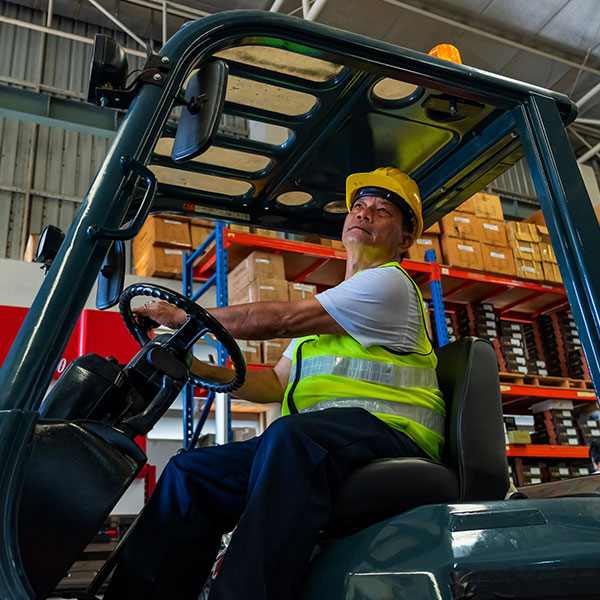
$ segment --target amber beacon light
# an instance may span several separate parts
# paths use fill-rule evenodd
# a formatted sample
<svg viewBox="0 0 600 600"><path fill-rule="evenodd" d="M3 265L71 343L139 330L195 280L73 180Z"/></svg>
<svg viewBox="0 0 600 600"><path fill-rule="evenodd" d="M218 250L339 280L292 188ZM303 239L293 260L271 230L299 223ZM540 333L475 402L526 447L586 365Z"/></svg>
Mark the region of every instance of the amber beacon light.
<svg viewBox="0 0 600 600"><path fill-rule="evenodd" d="M428 54L435 57L453 62L455 63L462 64L462 62L459 50L455 46L448 44L440 44L431 49Z"/></svg>

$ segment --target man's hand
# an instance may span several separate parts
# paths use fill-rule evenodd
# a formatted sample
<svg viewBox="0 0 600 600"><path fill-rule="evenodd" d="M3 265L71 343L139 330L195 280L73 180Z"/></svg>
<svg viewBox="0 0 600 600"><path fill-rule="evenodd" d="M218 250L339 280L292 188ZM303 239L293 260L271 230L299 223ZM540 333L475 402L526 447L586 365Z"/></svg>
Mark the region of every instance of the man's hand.
<svg viewBox="0 0 600 600"><path fill-rule="evenodd" d="M132 309L132 313L137 316L144 316L149 318L158 323L171 329L179 329L185 323L187 316L183 310L163 301L157 302L149 302L138 308Z"/></svg>

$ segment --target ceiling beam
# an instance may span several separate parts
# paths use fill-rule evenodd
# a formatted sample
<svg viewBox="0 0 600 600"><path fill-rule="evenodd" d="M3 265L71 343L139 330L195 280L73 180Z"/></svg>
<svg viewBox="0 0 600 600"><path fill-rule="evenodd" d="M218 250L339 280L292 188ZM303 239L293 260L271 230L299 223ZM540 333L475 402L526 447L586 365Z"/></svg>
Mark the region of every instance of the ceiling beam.
<svg viewBox="0 0 600 600"><path fill-rule="evenodd" d="M37 31L80 42L92 45L94 44L94 40L90 38L51 28L0 15L0 23L4 23L15 26ZM121 47L125 53L145 58L147 53L140 51L125 47Z"/></svg>
<svg viewBox="0 0 600 600"><path fill-rule="evenodd" d="M117 110L100 107L77 101L54 97L47 94L0 85L0 116L35 123L46 126L62 128L104 137L111 138L115 135L121 120L121 115Z"/></svg>

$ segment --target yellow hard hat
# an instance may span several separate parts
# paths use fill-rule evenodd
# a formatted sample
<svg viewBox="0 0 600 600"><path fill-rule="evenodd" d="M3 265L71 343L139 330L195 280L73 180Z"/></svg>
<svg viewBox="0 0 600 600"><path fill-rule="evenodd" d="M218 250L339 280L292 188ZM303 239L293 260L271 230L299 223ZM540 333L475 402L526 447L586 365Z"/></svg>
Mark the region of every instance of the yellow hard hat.
<svg viewBox="0 0 600 600"><path fill-rule="evenodd" d="M348 211L351 210L352 202L357 191L363 188L380 188L397 195L412 212L414 216L414 229L413 234L415 238L419 238L423 230L423 224L420 194L416 182L405 173L394 167L382 167L370 172L351 174L346 181L346 202Z"/></svg>

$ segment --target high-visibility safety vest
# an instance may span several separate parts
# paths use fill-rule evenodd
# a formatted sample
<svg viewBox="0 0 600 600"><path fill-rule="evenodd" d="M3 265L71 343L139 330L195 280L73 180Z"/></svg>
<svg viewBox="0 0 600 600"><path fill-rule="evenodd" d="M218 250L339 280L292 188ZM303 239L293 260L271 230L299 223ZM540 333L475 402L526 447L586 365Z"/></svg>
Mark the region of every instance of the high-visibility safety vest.
<svg viewBox="0 0 600 600"><path fill-rule="evenodd" d="M437 358L427 334L423 301L419 288L397 262L389 262L380 267L395 267L403 271L415 287L422 321L417 347L418 351L403 354L376 344L366 349L349 335L313 335L299 338L295 348L291 372L283 403L282 414L313 411L333 407L361 407L407 435L435 460L440 460L444 440L445 406L436 375Z"/></svg>

